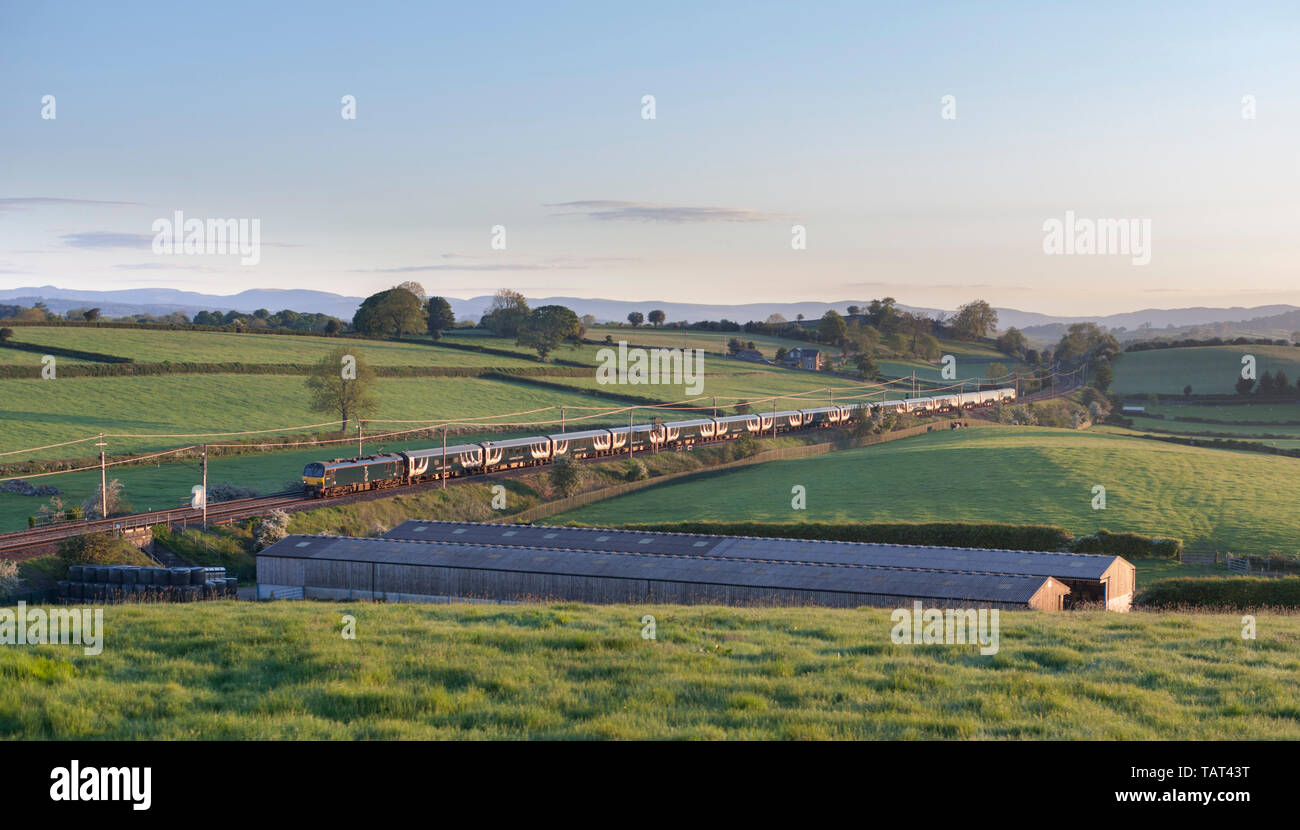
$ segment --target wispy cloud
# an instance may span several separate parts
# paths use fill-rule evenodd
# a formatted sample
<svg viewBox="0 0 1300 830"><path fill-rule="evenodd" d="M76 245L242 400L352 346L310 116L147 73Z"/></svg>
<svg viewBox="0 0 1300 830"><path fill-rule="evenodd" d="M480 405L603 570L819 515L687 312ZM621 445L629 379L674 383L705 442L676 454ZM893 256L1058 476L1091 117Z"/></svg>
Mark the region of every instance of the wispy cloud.
<svg viewBox="0 0 1300 830"><path fill-rule="evenodd" d="M875 281L841 283L834 287L841 290L882 289L919 289L965 291L1028 291L1033 290L1029 286L980 283L906 283Z"/></svg>
<svg viewBox="0 0 1300 830"><path fill-rule="evenodd" d="M159 263L119 264L111 266L115 269L122 270L140 271L161 270L181 270L205 272L221 272L223 269L200 265L175 265L161 262Z"/></svg>
<svg viewBox="0 0 1300 830"><path fill-rule="evenodd" d="M27 210L34 207L60 205L103 206L127 206L139 204L134 202L103 200L77 199L53 197L11 197L7 198L0 198L0 212L12 210Z"/></svg>
<svg viewBox="0 0 1300 830"><path fill-rule="evenodd" d="M144 233L128 233L105 231L95 231L65 234L59 236L70 247L95 249L112 248L150 248L155 235Z"/></svg>
<svg viewBox="0 0 1300 830"><path fill-rule="evenodd" d="M657 222L674 224L704 222L735 222L748 223L789 219L787 215L742 208L675 206L639 202L608 200L587 200L559 203L550 203L543 206L558 209L555 216L580 216L591 219L610 221L626 221Z"/></svg>
<svg viewBox="0 0 1300 830"><path fill-rule="evenodd" d="M529 271L550 270L561 266L515 263L502 263L496 264L436 265L422 265L372 269L353 269L354 272L369 273L396 273L439 272L443 271L454 272L479 271L484 272L519 271Z"/></svg>

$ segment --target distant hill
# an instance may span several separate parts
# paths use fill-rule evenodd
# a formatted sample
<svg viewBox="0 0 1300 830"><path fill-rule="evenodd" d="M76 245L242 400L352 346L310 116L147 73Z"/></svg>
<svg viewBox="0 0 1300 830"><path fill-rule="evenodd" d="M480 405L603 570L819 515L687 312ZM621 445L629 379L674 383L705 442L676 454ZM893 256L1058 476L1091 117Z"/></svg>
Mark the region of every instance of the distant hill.
<svg viewBox="0 0 1300 830"><path fill-rule="evenodd" d="M191 315L200 310L234 310L247 313L260 309L326 313L349 321L363 298L320 291L295 289L254 289L227 296L172 289L73 290L44 286L0 290L0 303L29 305L42 300L56 313L92 304L111 317L137 313L164 314L179 310ZM1201 336L1182 333L1194 329L1214 332L1202 336L1262 336L1283 337L1300 328L1300 306L1272 305L1258 307L1149 309L1110 315L1065 317L998 307L1000 327L1018 327L1032 338L1055 343L1070 323L1090 321L1111 329L1123 329L1121 339L1156 336ZM528 298L531 305L557 304L567 306L580 315L591 314L600 322L622 321L633 311L663 310L669 322L727 319L739 322L764 320L775 312L792 321L800 314L814 320L832 308L843 314L850 305L867 306L867 300L844 300L827 302L720 304L697 304L655 300L635 301L571 297ZM466 299L448 298L456 317L478 319L492 300L489 294ZM901 309L936 316L951 316L954 311L901 305Z"/></svg>

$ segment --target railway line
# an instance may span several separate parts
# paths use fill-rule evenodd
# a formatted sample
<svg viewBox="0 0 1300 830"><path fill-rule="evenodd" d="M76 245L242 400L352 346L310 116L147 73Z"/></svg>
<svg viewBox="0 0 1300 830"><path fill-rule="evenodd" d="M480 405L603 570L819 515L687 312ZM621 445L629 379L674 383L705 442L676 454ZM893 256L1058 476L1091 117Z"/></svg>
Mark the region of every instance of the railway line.
<svg viewBox="0 0 1300 830"><path fill-rule="evenodd" d="M205 521L202 508L178 507L113 517L60 523L0 534L0 558L22 560L53 553L62 540L92 532L107 531L129 534L157 524L189 526L198 525ZM288 512L354 503L440 488L443 482L432 480L407 485L331 496L311 497L305 493L287 492L209 504L206 519L208 524L224 524L265 514L276 508ZM453 477L446 480L449 485L470 481L513 478L535 471L534 466L493 471L465 477ZM1019 398L1021 402L1041 401L1070 394L1082 386L1076 377L1070 383ZM611 455L574 460L579 463L595 463L611 460Z"/></svg>

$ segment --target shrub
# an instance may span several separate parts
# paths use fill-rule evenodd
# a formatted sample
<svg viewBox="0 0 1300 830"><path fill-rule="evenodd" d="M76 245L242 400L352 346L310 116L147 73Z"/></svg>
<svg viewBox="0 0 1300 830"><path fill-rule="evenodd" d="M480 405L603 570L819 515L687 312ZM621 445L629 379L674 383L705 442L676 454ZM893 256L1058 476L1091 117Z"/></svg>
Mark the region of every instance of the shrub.
<svg viewBox="0 0 1300 830"><path fill-rule="evenodd" d="M59 544L58 555L68 565L152 564L138 549L126 541L106 532L94 532L66 539Z"/></svg>
<svg viewBox="0 0 1300 830"><path fill-rule="evenodd" d="M1186 607L1242 610L1256 608L1300 608L1300 577L1265 578L1261 577L1183 577L1155 581L1141 591L1135 599L1135 606L1164 609Z"/></svg>
<svg viewBox="0 0 1300 830"><path fill-rule="evenodd" d="M219 482L208 486L207 496L209 504L231 501L241 499L257 497L261 494L253 489L226 482Z"/></svg>
<svg viewBox="0 0 1300 830"><path fill-rule="evenodd" d="M0 597L4 597L16 593L19 589L21 582L18 572L18 568L17 563L9 560L0 560Z"/></svg>
<svg viewBox="0 0 1300 830"><path fill-rule="evenodd" d="M628 465L628 469L625 476L627 481L639 481L649 478L649 472L644 462L639 459L634 459Z"/></svg>
<svg viewBox="0 0 1300 830"><path fill-rule="evenodd" d="M554 461L549 470L549 479L552 486L562 495L566 497L575 493L579 486L579 476L577 468L568 457L560 457Z"/></svg>
<svg viewBox="0 0 1300 830"><path fill-rule="evenodd" d="M1071 545L1070 550L1077 553L1089 553L1113 555L1128 558L1138 558L1151 557L1177 559L1181 558L1183 543L1181 539L1171 538L1151 537L1135 533L1113 533L1103 529L1094 534L1076 538Z"/></svg>
<svg viewBox="0 0 1300 830"><path fill-rule="evenodd" d="M122 495L123 486L119 480L114 479L107 481L107 489L97 486L95 494L86 500L81 506L82 514L92 518L107 518L103 514L103 507L106 500L108 516L131 512L132 506ZM103 492L107 492L107 498L102 497Z"/></svg>
<svg viewBox="0 0 1300 830"><path fill-rule="evenodd" d="M254 551L259 551L287 537L288 533L289 515L283 510L277 508L272 510L268 515L260 517L256 520L253 532Z"/></svg>

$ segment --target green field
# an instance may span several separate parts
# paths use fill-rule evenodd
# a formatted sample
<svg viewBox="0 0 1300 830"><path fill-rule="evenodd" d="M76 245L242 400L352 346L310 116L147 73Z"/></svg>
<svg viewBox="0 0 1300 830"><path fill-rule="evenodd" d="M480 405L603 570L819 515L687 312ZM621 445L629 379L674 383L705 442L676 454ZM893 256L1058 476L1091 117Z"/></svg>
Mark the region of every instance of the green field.
<svg viewBox="0 0 1300 830"><path fill-rule="evenodd" d="M1300 479L1300 459L1183 446L1113 434L1034 428L983 428L939 433L807 459L775 462L684 483L664 486L593 504L553 518L595 525L656 521L987 521L1058 524L1079 535L1104 529L1181 537L1193 548L1243 553L1300 555L1300 512L1297 508L1296 484ZM791 487L806 486L807 510L791 510ZM1107 509L1092 510L1093 485L1107 488Z"/></svg>
<svg viewBox="0 0 1300 830"><path fill-rule="evenodd" d="M1193 435L1210 434L1222 437L1237 437L1248 439L1262 435L1294 435L1300 438L1300 425L1274 425L1268 426L1237 424L1212 424L1164 419L1135 417L1133 421L1135 429L1157 432L1167 432Z"/></svg>
<svg viewBox="0 0 1300 830"><path fill-rule="evenodd" d="M1242 369L1242 356L1255 355L1257 376L1262 376L1265 371L1276 372L1281 369L1293 380L1300 376L1300 348L1276 346L1223 346L1176 348L1126 353L1115 361L1113 390L1123 396L1154 393L1162 395L1182 395L1185 385L1191 385L1193 394L1233 394Z"/></svg>
<svg viewBox="0 0 1300 830"><path fill-rule="evenodd" d="M305 377L264 375L158 375L137 377L73 378L54 380L0 380L7 402L0 414L0 451L21 449L87 437L99 433L141 435L233 432L322 423L332 416L308 410ZM571 407L568 417L622 406L581 395L504 380L435 377L429 378L382 378L377 381L378 410L369 417L377 419L424 420L477 418L561 405ZM113 438L109 452L181 446L192 441L181 438ZM47 451L35 457L74 457L95 451L80 448ZM524 421L558 417L558 412L520 417ZM33 456L25 455L4 460L25 460ZM376 430L388 427L377 423Z"/></svg>
<svg viewBox="0 0 1300 830"><path fill-rule="evenodd" d="M0 648L0 737L15 739L569 739L701 738L706 739L1300 739L1300 616L1259 615L1257 640L1242 640L1240 615L1001 612L999 652L984 657L972 646L893 644L889 609L746 609L719 607L538 605L507 606L225 602L186 606L108 606L102 655L87 656L75 645ZM654 615L657 639L643 639L641 617ZM356 617L356 639L341 637L344 614Z"/></svg>
<svg viewBox="0 0 1300 830"><path fill-rule="evenodd" d="M1162 403L1155 406L1145 405L1148 413L1159 415L1164 415L1166 420L1185 418L1201 418L1229 422L1247 421L1266 422L1300 422L1300 402L1291 403L1229 405L1222 406L1202 405L1185 405L1174 403ZM1216 427L1225 425L1203 425L1207 428Z"/></svg>
<svg viewBox="0 0 1300 830"><path fill-rule="evenodd" d="M340 346L354 349L374 366L450 366L499 367L540 365L522 350L519 359L426 345L420 341L402 342L302 336L248 334L198 331L55 327L21 327L15 330L14 341L128 357L139 363L178 362L206 363L307 364L317 362L328 352ZM0 365L30 364L39 369L41 354L0 348ZM86 362L68 358L58 358L72 362Z"/></svg>

